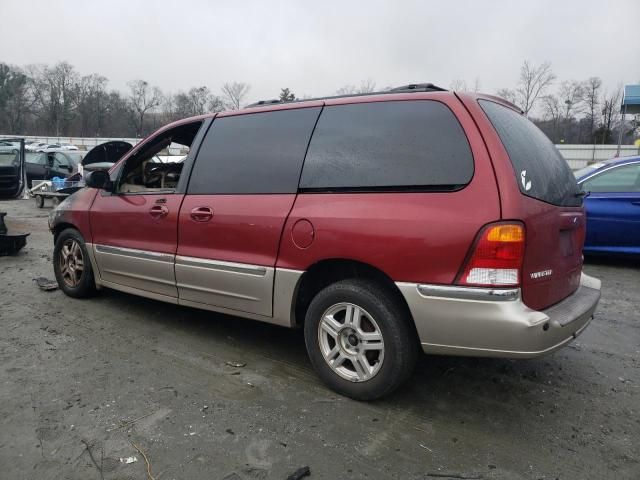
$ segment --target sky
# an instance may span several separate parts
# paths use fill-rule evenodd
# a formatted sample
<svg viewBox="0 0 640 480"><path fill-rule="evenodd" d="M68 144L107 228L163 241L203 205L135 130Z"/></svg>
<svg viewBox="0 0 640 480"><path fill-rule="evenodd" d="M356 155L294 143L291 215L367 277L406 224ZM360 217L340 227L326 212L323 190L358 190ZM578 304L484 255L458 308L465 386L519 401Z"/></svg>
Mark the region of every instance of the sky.
<svg viewBox="0 0 640 480"><path fill-rule="evenodd" d="M457 79L473 85L477 78L482 92L493 93L501 87L515 87L523 60L538 64L549 61L559 81L600 76L608 90L622 84L640 82L640 0L547 0L349 1L268 1L160 0L150 1L0 0L3 40L0 44L0 62L21 65L69 61L81 74L98 73L109 78L109 87L125 91L128 80L143 79L165 91L175 92L204 84L216 94L225 82L241 81L252 85L247 101L275 98L283 86L300 96L332 95L340 87L370 79L380 88L428 81L447 88Z"/></svg>

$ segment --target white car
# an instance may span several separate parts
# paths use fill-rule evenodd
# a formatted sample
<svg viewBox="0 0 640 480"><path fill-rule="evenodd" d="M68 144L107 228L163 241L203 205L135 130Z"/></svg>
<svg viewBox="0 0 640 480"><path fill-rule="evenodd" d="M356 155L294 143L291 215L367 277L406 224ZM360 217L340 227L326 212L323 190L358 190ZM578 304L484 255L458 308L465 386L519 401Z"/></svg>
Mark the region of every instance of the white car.
<svg viewBox="0 0 640 480"><path fill-rule="evenodd" d="M63 144L57 143L59 144L46 144L36 149L36 152L49 152L64 151L68 151L72 150L77 151L78 149L76 146L68 144Z"/></svg>
<svg viewBox="0 0 640 480"><path fill-rule="evenodd" d="M42 148L48 144L41 142L30 142L27 144L25 144L25 150L29 151L34 152L41 148Z"/></svg>
<svg viewBox="0 0 640 480"><path fill-rule="evenodd" d="M74 145L70 144L63 143L59 144L63 150L76 151L78 150L78 147Z"/></svg>

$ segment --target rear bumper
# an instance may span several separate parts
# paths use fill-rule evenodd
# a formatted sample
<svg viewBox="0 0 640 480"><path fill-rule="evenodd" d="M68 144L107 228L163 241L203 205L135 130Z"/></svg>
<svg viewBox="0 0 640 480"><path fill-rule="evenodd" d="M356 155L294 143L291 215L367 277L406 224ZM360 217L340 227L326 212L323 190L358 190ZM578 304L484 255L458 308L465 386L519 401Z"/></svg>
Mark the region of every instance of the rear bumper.
<svg viewBox="0 0 640 480"><path fill-rule="evenodd" d="M419 284L398 282L398 286L406 300L412 314L423 349L426 353L454 355L518 358L531 358L553 352L577 337L586 327L591 319L600 297L600 281L583 273L579 288L571 295L559 303L543 311L535 311L526 306L522 301L519 289L499 290L476 288Z"/></svg>

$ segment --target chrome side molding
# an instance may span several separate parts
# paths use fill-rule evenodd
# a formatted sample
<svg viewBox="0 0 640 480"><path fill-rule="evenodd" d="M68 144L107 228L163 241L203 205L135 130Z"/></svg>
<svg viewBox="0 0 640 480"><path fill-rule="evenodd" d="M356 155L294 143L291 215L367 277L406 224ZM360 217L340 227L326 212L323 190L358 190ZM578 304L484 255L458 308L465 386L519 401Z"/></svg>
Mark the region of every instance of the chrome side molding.
<svg viewBox="0 0 640 480"><path fill-rule="evenodd" d="M417 289L421 296L427 297L450 298L460 300L487 301L514 301L520 298L520 288L501 289L491 288L469 287L442 285L418 284Z"/></svg>

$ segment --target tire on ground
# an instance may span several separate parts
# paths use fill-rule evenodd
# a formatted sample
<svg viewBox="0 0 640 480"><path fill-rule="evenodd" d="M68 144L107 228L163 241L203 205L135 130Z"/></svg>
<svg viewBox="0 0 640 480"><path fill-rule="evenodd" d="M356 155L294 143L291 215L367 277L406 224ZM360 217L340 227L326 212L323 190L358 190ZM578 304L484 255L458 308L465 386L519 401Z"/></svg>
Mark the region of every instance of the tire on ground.
<svg viewBox="0 0 640 480"><path fill-rule="evenodd" d="M53 260L56 279L61 290L67 295L76 298L86 298L96 294L96 287L90 258L83 238L79 231L73 228L67 228L60 233L55 241ZM76 286L71 286L66 283L63 277L61 259L63 247L68 240L73 240L77 242L81 250L83 268L78 282Z"/></svg>
<svg viewBox="0 0 640 480"><path fill-rule="evenodd" d="M305 342L312 365L325 384L338 393L357 400L373 400L389 394L407 380L413 371L417 359L418 347L415 331L406 307L389 289L367 279L350 279L337 282L321 290L313 299L306 313L304 326ZM319 325L324 314L330 308L339 303L351 303L363 309L375 320L381 332L384 344L384 356L382 364L377 373L370 379L356 382L343 378L329 366L322 353L319 337Z"/></svg>

